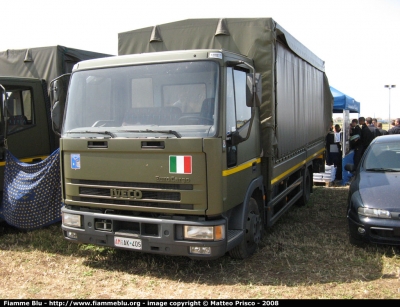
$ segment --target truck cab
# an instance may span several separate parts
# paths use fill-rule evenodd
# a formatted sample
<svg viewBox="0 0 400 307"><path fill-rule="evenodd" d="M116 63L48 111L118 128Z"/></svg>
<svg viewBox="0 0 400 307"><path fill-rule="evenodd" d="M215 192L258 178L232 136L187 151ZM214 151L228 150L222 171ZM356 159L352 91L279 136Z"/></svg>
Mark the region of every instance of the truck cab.
<svg viewBox="0 0 400 307"><path fill-rule="evenodd" d="M0 82L3 94L0 124L0 136L2 144L0 148L0 186L3 187L4 181L5 153L5 145L13 155L23 162L28 163L34 163L43 160L58 147L58 140L51 129L50 112L50 106L45 83L42 80L34 78L10 77L0 77ZM46 105L41 102L47 101ZM6 144L3 143L6 137Z"/></svg>
<svg viewBox="0 0 400 307"><path fill-rule="evenodd" d="M82 62L76 65L71 77L60 144L62 169L63 233L68 240L133 249L142 251L210 259L221 256L240 242L246 234L244 229L249 228L251 233L245 241L249 253L261 238L264 209L260 163L259 123L256 114L252 61L244 56L221 50L192 50L190 51L170 52L136 55ZM243 214L248 214L250 222L243 227Z"/></svg>
<svg viewBox="0 0 400 307"><path fill-rule="evenodd" d="M62 228L65 238L71 241L160 254L186 256L197 259L214 259L228 252L232 257L242 259L253 254L262 238L264 227L270 227L295 204L306 205L312 191L313 176L324 164L325 138L332 112L332 98L325 73L324 62L294 38L271 18L186 19L185 20L119 33L118 57L80 62L74 68L69 86L60 143L63 214ZM54 106L53 114L58 114L64 103L61 98Z"/></svg>

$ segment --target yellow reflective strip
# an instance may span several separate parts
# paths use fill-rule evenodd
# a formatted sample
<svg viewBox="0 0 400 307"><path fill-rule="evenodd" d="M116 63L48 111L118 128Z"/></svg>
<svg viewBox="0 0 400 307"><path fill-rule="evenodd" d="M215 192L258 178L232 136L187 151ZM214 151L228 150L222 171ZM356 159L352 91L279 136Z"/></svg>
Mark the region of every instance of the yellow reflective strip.
<svg viewBox="0 0 400 307"><path fill-rule="evenodd" d="M19 159L20 162L28 163L33 161L34 159L38 159L40 158L42 160L46 159L49 156L35 156L37 157L33 157L27 158ZM0 161L0 166L5 166L5 161L1 162Z"/></svg>
<svg viewBox="0 0 400 307"><path fill-rule="evenodd" d="M252 167L253 163L256 162L257 164L261 163L261 158L255 158L257 159L253 159L248 162L242 164L231 169L222 171L222 176L228 176L241 171L248 168Z"/></svg>
<svg viewBox="0 0 400 307"><path fill-rule="evenodd" d="M292 172L299 168L306 163L321 154L325 151L325 149L321 149L321 150L314 154L309 157L296 165L285 172L281 174L277 177L272 179L270 184L274 184L290 174Z"/></svg>

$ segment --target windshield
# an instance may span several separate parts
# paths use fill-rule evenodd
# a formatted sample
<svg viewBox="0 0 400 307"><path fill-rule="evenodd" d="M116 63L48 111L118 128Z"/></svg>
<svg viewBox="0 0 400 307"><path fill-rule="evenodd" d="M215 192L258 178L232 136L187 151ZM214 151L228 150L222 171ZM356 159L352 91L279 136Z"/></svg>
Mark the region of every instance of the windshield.
<svg viewBox="0 0 400 307"><path fill-rule="evenodd" d="M394 142L392 143L377 143L370 145L371 147L367 154L365 158L364 166L367 170L372 171L400 171L400 144Z"/></svg>
<svg viewBox="0 0 400 307"><path fill-rule="evenodd" d="M68 95L64 125L62 134L70 136L74 134L91 133L107 135L113 137L200 137L213 136L216 131L216 108L218 81L218 65L212 61L194 61L192 62L165 63L107 68L82 71L76 72L72 75Z"/></svg>

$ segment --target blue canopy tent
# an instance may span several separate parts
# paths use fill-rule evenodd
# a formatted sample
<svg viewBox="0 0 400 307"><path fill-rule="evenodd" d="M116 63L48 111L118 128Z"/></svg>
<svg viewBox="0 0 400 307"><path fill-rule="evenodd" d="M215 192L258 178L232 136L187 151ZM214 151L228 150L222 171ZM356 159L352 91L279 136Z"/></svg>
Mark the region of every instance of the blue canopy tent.
<svg viewBox="0 0 400 307"><path fill-rule="evenodd" d="M331 93L334 99L333 109L333 113L343 113L343 127L342 148L343 152L342 163L342 183L345 184L347 183L352 175L348 172L344 170L344 166L348 163L353 163L354 151L349 149L349 139L348 130L343 128L349 126L350 122L349 113L360 113L360 103L353 98L343 93L332 87L330 87Z"/></svg>
<svg viewBox="0 0 400 307"><path fill-rule="evenodd" d="M339 91L331 86L330 85L330 89L333 97L334 98L333 113L341 113L345 110L347 110L351 113L360 113L360 103L351 97L350 97Z"/></svg>

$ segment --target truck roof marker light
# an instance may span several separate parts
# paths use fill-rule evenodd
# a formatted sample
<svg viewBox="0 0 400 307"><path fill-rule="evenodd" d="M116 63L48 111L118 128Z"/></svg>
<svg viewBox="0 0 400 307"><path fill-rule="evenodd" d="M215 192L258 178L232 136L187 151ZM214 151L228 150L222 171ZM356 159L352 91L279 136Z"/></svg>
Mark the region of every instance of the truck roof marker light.
<svg viewBox="0 0 400 307"><path fill-rule="evenodd" d="M230 36L230 33L226 24L226 20L223 18L221 19L219 19L218 25L215 34L215 36L221 35L225 35Z"/></svg>
<svg viewBox="0 0 400 307"><path fill-rule="evenodd" d="M27 49L26 52L24 60L24 62L33 62L32 54L30 49Z"/></svg>
<svg viewBox="0 0 400 307"><path fill-rule="evenodd" d="M162 38L160 34L160 31L158 26L154 26L152 30L151 36L150 39L150 43L153 42L163 42Z"/></svg>
<svg viewBox="0 0 400 307"><path fill-rule="evenodd" d="M211 58L216 58L221 59L223 58L222 53L218 52L210 52L208 57Z"/></svg>

